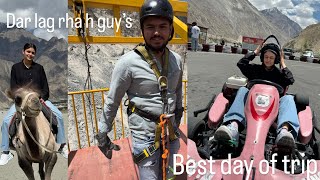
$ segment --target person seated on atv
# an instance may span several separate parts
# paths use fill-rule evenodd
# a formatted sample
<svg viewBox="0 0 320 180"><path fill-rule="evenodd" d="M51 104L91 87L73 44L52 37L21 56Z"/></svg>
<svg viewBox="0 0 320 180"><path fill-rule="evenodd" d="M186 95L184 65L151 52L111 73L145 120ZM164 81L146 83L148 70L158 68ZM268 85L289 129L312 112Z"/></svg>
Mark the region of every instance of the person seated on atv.
<svg viewBox="0 0 320 180"><path fill-rule="evenodd" d="M258 79L267 80L279 84L285 89L290 85L294 83L293 75L284 62L284 54L276 44L272 43L267 44L261 43L254 52L246 54L237 64L244 76L246 76L249 80ZM239 140L239 130L243 130L246 125L246 121L244 113L244 108L249 90L245 87L241 87L238 91L234 101L229 110L224 116L223 125L218 128L214 135L214 140L233 140L237 145ZM280 99L279 111L277 125L277 137L275 143L281 146L286 146L292 149L295 145L295 138L297 137L299 128L299 121L293 95L283 95ZM253 60L261 51L260 58L263 64L250 64L249 62ZM277 68L274 64L280 63L281 69Z"/></svg>

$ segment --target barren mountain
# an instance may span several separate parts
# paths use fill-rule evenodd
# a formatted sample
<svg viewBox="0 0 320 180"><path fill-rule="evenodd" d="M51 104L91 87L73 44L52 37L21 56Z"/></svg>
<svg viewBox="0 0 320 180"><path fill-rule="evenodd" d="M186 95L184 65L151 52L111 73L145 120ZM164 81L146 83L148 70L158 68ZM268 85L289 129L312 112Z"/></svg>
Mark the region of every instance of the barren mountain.
<svg viewBox="0 0 320 180"><path fill-rule="evenodd" d="M0 91L0 99L1 101L0 108L8 108L9 104L11 104L10 100L5 96L5 90L9 88L10 74L12 65L22 60L22 53L23 47L25 43L30 42L34 43L37 47L37 52L35 60L39 64L43 65L47 76L50 90L50 100L54 102L59 101L66 101L67 97L67 42L62 39L53 38L48 41L38 38L31 33L23 29L19 29L15 28L10 29L2 28L6 25L0 22L0 64L2 71L0 71L1 82Z"/></svg>
<svg viewBox="0 0 320 180"><path fill-rule="evenodd" d="M295 22L290 19L285 15L283 14L275 7L275 8L268 9L260 11L266 18L281 30L281 32L285 33L288 37L293 38L295 37L301 32L302 28Z"/></svg>
<svg viewBox="0 0 320 180"><path fill-rule="evenodd" d="M210 0L191 0L189 4L188 21L190 23L195 21L201 26L208 27L208 36L212 39L219 39L224 38L231 41L240 41L239 36L244 36L259 37L264 38L273 33L280 41L281 44L289 40L289 36L277 27L271 22L256 8L247 0L234 0L230 1Z"/></svg>
<svg viewBox="0 0 320 180"><path fill-rule="evenodd" d="M311 49L317 54L315 55L320 55L320 23L316 24L310 25L303 30L298 36L286 44L286 46L294 49L299 51L303 51L306 49Z"/></svg>

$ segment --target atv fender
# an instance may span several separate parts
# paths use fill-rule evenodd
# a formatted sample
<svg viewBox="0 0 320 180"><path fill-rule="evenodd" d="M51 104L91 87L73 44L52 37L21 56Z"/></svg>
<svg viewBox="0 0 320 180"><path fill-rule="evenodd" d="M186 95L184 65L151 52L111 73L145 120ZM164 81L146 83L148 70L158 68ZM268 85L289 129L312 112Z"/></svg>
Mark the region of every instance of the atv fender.
<svg viewBox="0 0 320 180"><path fill-rule="evenodd" d="M310 140L312 136L313 127L312 124L312 112L310 107L308 106L306 106L305 110L300 111L298 114L300 126L300 130L299 135L300 142L304 143L302 144L307 144Z"/></svg>
<svg viewBox="0 0 320 180"><path fill-rule="evenodd" d="M208 119L214 127L216 127L222 119L226 111L227 106L229 102L223 95L223 93L219 93L215 101L211 107L209 111L209 115Z"/></svg>

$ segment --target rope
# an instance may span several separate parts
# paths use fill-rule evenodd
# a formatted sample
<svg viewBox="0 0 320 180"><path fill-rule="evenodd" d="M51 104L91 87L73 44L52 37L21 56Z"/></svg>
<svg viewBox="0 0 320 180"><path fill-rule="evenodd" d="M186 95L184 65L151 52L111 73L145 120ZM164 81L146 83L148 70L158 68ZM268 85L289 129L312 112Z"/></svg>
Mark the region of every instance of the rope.
<svg viewBox="0 0 320 180"><path fill-rule="evenodd" d="M35 139L27 125L25 121L25 116L26 118L25 112L22 112L22 122L29 135L32 139L38 146L42 148L46 151L50 153L60 153L60 151L57 151L49 149L43 145L41 144ZM52 122L52 117L51 115L50 122ZM52 116L52 113L51 114Z"/></svg>
<svg viewBox="0 0 320 180"><path fill-rule="evenodd" d="M163 153L161 157L162 157L162 174L163 180L166 180L167 172L166 170L168 166L169 147L166 146L167 139L166 131L166 127L169 119L165 118L166 115L164 114L163 113L160 117L161 132L162 146ZM169 143L168 144L169 146Z"/></svg>
<svg viewBox="0 0 320 180"><path fill-rule="evenodd" d="M87 44L86 38L85 31L85 26L84 22L85 22L83 10L82 8L83 8L82 4L80 5L79 6L80 16L83 24L82 25L79 33L80 33L84 43L85 51L85 55L84 53L86 64L87 62L87 76L83 89L86 90L92 90L93 88L92 83L91 74L90 70L91 66L89 62L88 53L88 51L91 47L88 42ZM92 133L95 134L94 129L95 129L93 123L91 100L91 94L85 93L86 96L88 101L89 111L91 121ZM86 111L86 109L83 110Z"/></svg>
<svg viewBox="0 0 320 180"><path fill-rule="evenodd" d="M93 88L92 83L91 74L90 70L91 66L89 62L88 55L88 50L89 50L91 46L87 43L85 38L83 35L83 39L85 47L85 59L87 63L87 76L86 81L84 85L84 90L92 90ZM88 101L89 111L91 122L92 132L94 135L93 119L92 114L91 97L91 93L85 93L86 96Z"/></svg>
<svg viewBox="0 0 320 180"><path fill-rule="evenodd" d="M21 112L22 114L22 109L26 108L25 107L25 105L27 101L32 94L36 94L35 95L37 94L33 92L29 93L28 93L23 100L20 107L16 107L16 111Z"/></svg>

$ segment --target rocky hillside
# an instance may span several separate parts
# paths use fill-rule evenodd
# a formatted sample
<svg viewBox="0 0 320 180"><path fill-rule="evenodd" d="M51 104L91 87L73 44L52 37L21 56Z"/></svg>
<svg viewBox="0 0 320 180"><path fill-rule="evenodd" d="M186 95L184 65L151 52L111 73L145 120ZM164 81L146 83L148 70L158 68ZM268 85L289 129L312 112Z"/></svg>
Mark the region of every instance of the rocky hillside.
<svg viewBox="0 0 320 180"><path fill-rule="evenodd" d="M66 101L67 97L67 42L62 39L53 38L48 41L38 38L31 33L23 29L15 29L17 28L10 29L2 28L6 24L0 23L0 65L4 70L0 71L1 82L0 91L0 109L7 108L11 102L5 95L5 90L9 88L10 74L11 68L13 64L22 60L22 53L23 47L26 42L30 42L34 43L37 47L37 52L35 61L44 66L45 71L49 82L50 94L50 98L53 102L60 101Z"/></svg>
<svg viewBox="0 0 320 180"><path fill-rule="evenodd" d="M213 39L219 39L224 38L231 41L240 41L239 36L244 36L259 37L264 38L271 34L273 34L283 43L289 40L289 36L271 22L256 8L247 0L219 1L221 0L190 0L189 8L188 21L190 24L194 21L198 22L199 25L209 28L208 32L210 37Z"/></svg>
<svg viewBox="0 0 320 180"><path fill-rule="evenodd" d="M297 37L293 39L284 46L292 48L298 51L303 51L306 49L312 49L315 53L315 54L319 56L320 54L320 23L312 25L311 25L305 28Z"/></svg>
<svg viewBox="0 0 320 180"><path fill-rule="evenodd" d="M283 14L275 7L275 8L268 9L260 11L264 16L290 38L294 38L295 37L300 33L302 29L299 24L298 24L290 19L285 15Z"/></svg>

